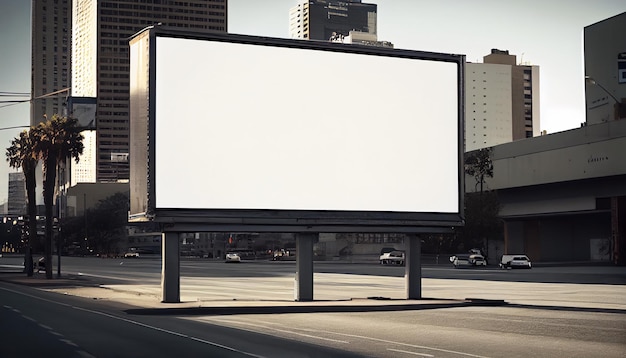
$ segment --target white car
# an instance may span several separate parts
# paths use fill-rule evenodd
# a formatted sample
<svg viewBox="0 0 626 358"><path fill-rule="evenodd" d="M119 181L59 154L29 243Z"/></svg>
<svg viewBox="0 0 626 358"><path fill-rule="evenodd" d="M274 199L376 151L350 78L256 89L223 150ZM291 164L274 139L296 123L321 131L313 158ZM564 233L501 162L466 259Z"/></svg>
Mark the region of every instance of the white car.
<svg viewBox="0 0 626 358"><path fill-rule="evenodd" d="M232 252L228 252L225 256L225 263L234 262L238 263L241 262L241 258L239 254L237 253Z"/></svg>
<svg viewBox="0 0 626 358"><path fill-rule="evenodd" d="M450 257L450 261L456 269L460 266L487 266L487 260L482 255L478 254L459 254Z"/></svg>
<svg viewBox="0 0 626 358"><path fill-rule="evenodd" d="M516 254L518 255L503 255L500 264L500 268L508 268L506 269L520 268L531 269L532 265L530 259L525 255Z"/></svg>
<svg viewBox="0 0 626 358"><path fill-rule="evenodd" d="M137 250L131 250L127 252L124 254L124 258L139 258L139 252L135 251Z"/></svg>
<svg viewBox="0 0 626 358"><path fill-rule="evenodd" d="M400 251L390 251L392 252L387 252L382 254L379 258L380 264L385 265L392 264L399 265L403 265L405 261L405 256L404 252Z"/></svg>

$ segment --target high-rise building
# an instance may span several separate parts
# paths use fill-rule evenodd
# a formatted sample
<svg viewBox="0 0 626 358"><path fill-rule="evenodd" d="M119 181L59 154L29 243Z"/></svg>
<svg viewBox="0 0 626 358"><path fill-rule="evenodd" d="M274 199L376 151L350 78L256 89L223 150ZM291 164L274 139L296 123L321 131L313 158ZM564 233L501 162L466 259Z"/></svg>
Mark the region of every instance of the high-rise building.
<svg viewBox="0 0 626 358"><path fill-rule="evenodd" d="M96 178L98 182L111 182L129 179L129 47L128 38L145 27L158 24L162 26L199 31L227 32L227 0L188 0L184 1L162 0L74 0L72 10L72 97L97 97L96 122Z"/></svg>
<svg viewBox="0 0 626 358"><path fill-rule="evenodd" d="M586 98L586 125L592 125L619 119L626 119L626 47L624 46L623 35L626 31L626 12L584 27L584 48L586 84L585 90ZM616 38L614 34L623 34Z"/></svg>
<svg viewBox="0 0 626 358"><path fill-rule="evenodd" d="M14 173L9 173L8 190L8 205L7 214L12 216L25 215L27 212L27 199L24 174L21 172L16 172Z"/></svg>
<svg viewBox="0 0 626 358"><path fill-rule="evenodd" d="M71 41L71 25L70 18L71 4L70 0L32 1L32 13L31 70L31 98L36 98L48 95L50 96L32 101L31 106L31 125L35 125L45 120L44 115L51 119L54 114L65 115L65 103L69 94L70 78L69 58Z"/></svg>
<svg viewBox="0 0 626 358"><path fill-rule="evenodd" d="M351 31L355 31L377 35L377 4L362 3L361 0L345 0L341 1L331 0L311 0L309 1L302 1L297 5L290 9L290 34L291 38L328 41L332 38L339 36L349 36Z"/></svg>
<svg viewBox="0 0 626 358"><path fill-rule="evenodd" d="M83 135L83 152L78 163L74 162L73 160L69 160L68 163L71 169L71 173L70 180L71 178L70 186L73 186L79 183L96 183L96 130L87 130L80 133Z"/></svg>
<svg viewBox="0 0 626 358"><path fill-rule="evenodd" d="M512 85L511 66L507 65L478 63L467 63L465 69L466 106L465 125L465 150L470 151L512 141Z"/></svg>
<svg viewBox="0 0 626 358"><path fill-rule="evenodd" d="M465 79L466 98L465 133L465 151L469 151L540 135L539 94L539 67L534 65L516 64L516 55L510 55L508 51L493 49L490 54L483 57L483 63L467 63Z"/></svg>

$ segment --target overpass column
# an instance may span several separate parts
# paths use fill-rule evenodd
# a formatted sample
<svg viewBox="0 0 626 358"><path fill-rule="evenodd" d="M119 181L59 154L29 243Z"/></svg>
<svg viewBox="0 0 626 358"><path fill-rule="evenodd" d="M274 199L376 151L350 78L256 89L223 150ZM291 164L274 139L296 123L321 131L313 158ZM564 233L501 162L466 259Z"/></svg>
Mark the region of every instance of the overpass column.
<svg viewBox="0 0 626 358"><path fill-rule="evenodd" d="M407 294L407 299L421 299L421 244L420 237L415 234L408 234L406 239L407 239L405 258L405 286Z"/></svg>
<svg viewBox="0 0 626 358"><path fill-rule="evenodd" d="M294 292L294 297L295 301L313 301L313 244L318 235L317 233L296 233L296 272Z"/></svg>
<svg viewBox="0 0 626 358"><path fill-rule="evenodd" d="M180 303L180 254L179 233L175 232L164 232L162 235L162 275L161 279L162 297L162 303Z"/></svg>

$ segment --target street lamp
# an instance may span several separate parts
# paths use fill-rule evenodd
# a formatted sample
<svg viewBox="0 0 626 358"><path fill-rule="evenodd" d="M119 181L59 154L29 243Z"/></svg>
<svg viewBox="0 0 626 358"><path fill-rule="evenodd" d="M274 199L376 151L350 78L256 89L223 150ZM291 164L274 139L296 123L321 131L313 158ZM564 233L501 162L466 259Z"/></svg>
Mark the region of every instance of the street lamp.
<svg viewBox="0 0 626 358"><path fill-rule="evenodd" d="M585 80L589 83L597 86L601 89L613 99L616 103L617 104L613 106L616 107L615 119L619 119L623 117L626 117L626 115L623 116L622 113L625 112L624 107L625 107L623 103L609 91L603 86L590 76L585 75Z"/></svg>
<svg viewBox="0 0 626 358"><path fill-rule="evenodd" d="M585 76L586 81L593 85L597 85L599 87L606 93L610 96L619 104L621 102L603 86L590 76Z"/></svg>

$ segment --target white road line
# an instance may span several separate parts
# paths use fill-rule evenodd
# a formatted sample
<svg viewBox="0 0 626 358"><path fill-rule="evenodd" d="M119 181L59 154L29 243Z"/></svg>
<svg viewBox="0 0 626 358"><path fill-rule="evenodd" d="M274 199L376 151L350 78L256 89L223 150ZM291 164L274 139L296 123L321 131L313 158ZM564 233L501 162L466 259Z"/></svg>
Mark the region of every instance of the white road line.
<svg viewBox="0 0 626 358"><path fill-rule="evenodd" d="M79 350L75 352L81 357L86 358L97 358L90 354L85 351Z"/></svg>
<svg viewBox="0 0 626 358"><path fill-rule="evenodd" d="M22 313L19 310L12 307L11 306L3 305L4 308L11 310L19 314L20 313Z"/></svg>
<svg viewBox="0 0 626 358"><path fill-rule="evenodd" d="M408 347L446 353L454 354L462 356L477 358L489 358L489 357L463 352L439 348L418 345L394 341L358 335L339 332L311 329L304 329L300 328L297 330L321 333L331 336L342 336L384 343L386 344L400 346ZM272 329L280 332L280 330L267 325L266 321L262 324L247 322L239 320L235 321L231 320L215 318L209 318L204 320L229 323L231 322L243 324L247 324L251 326L257 325L259 327ZM296 332L290 331L285 331L292 334L297 334Z"/></svg>
<svg viewBox="0 0 626 358"><path fill-rule="evenodd" d="M420 356L427 357L434 357L434 355L414 352L402 350L388 348L387 350L395 352L407 354Z"/></svg>
<svg viewBox="0 0 626 358"><path fill-rule="evenodd" d="M71 346L74 347L78 348L78 345L71 341L72 340L64 339L60 339L60 341L66 343L66 344Z"/></svg>
<svg viewBox="0 0 626 358"><path fill-rule="evenodd" d="M146 328L165 333L184 338L190 339L206 344L224 349L249 356L254 357L261 358L265 357L251 353L243 351L217 343L190 336L184 334L153 326L136 321L116 316L102 312L92 310L79 307L72 306L72 308L83 311L91 313L118 320Z"/></svg>
<svg viewBox="0 0 626 358"><path fill-rule="evenodd" d="M371 337L357 335L338 332L332 332L332 334L340 335L368 340L381 342L389 344L415 348L436 351L448 353L477 358L489 358L485 356L476 355L469 353L450 350L432 347L417 345L406 343L393 341Z"/></svg>
<svg viewBox="0 0 626 358"><path fill-rule="evenodd" d="M28 316L22 315L22 317L28 320L36 323L37 321L34 319Z"/></svg>
<svg viewBox="0 0 626 358"><path fill-rule="evenodd" d="M35 296L6 288L0 287L0 289L20 295L55 304L98 315L132 324L157 331L180 337L190 339L202 343L227 350L248 356L258 358L266 358L266 357L243 351L217 343L190 336L180 333L145 324L143 323L101 312L79 307ZM40 324L43 327L52 330L51 328Z"/></svg>
<svg viewBox="0 0 626 358"><path fill-rule="evenodd" d="M347 344L351 343L349 341L333 339L314 335L301 333L296 332L292 330L285 330L273 327L269 325L265 325L249 322L234 320L230 319L226 320L227 319L221 320L216 318L214 319L209 319L209 321L216 321L224 323L231 323L240 325L249 326L266 329L289 334L321 340L329 341L337 343ZM314 332L316 330L310 330ZM252 332L258 332L257 330ZM251 329L247 331L252 331Z"/></svg>

